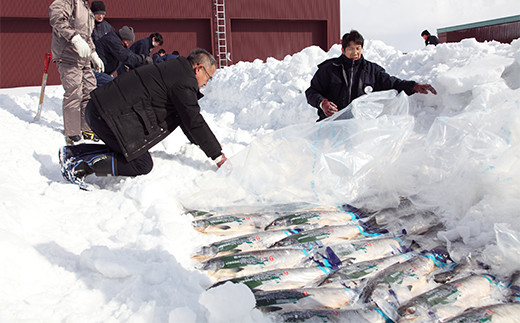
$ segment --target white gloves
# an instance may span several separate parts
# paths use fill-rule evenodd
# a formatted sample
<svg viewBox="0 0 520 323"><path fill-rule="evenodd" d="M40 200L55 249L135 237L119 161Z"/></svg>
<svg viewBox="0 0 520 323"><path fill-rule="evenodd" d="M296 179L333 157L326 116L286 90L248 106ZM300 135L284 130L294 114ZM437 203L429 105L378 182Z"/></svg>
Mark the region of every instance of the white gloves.
<svg viewBox="0 0 520 323"><path fill-rule="evenodd" d="M72 43L78 52L79 56L83 58L90 56L91 52L91 50L88 44L85 40L83 40L79 34L76 34L71 40Z"/></svg>
<svg viewBox="0 0 520 323"><path fill-rule="evenodd" d="M87 42L78 34L71 39L72 43L76 49L80 57L85 58L90 56L90 60L92 64L95 71L98 72L104 72L104 64L95 51L91 53L91 49Z"/></svg>
<svg viewBox="0 0 520 323"><path fill-rule="evenodd" d="M91 56L91 62L95 71L100 73L104 72L104 64L102 60L99 57L97 53L98 52L93 52Z"/></svg>

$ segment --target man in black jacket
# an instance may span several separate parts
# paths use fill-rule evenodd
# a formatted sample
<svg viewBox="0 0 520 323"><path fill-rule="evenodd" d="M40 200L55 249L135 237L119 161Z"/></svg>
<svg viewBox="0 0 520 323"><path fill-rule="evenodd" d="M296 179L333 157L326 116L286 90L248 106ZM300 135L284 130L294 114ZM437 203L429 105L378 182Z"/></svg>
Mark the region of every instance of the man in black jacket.
<svg viewBox="0 0 520 323"><path fill-rule="evenodd" d="M164 139L179 126L192 143L196 144L220 167L226 160L220 144L200 113L198 101L202 96L199 89L208 83L216 69L216 62L213 56L203 49L194 49L187 58L182 57L159 64L150 64L128 72L92 92L86 111L86 119L91 128L106 145L90 144L63 147L60 151L60 163L63 176L71 182L81 185L87 175L95 173L96 175L133 176L146 174L151 171L153 164L149 149Z"/></svg>
<svg viewBox="0 0 520 323"><path fill-rule="evenodd" d="M129 50L140 56L145 58L149 63L154 62L154 60L150 55L152 51L155 47L163 44L163 38L161 34L156 32L151 34L147 37L136 41L129 47ZM131 67L123 64L118 67L117 72L118 75L121 75L131 69Z"/></svg>
<svg viewBox="0 0 520 323"><path fill-rule="evenodd" d="M139 40L134 43L130 46L130 50L139 55L142 54L148 56L150 56L151 53L156 46L160 46L163 45L163 38L161 34L157 32L151 34L147 37Z"/></svg>
<svg viewBox="0 0 520 323"><path fill-rule="evenodd" d="M357 31L353 30L342 37L342 53L340 57L327 60L319 65L317 71L311 81L311 85L305 92L308 103L317 109L318 115L320 121L347 107L353 100L362 95L377 91L394 89L398 91L405 91L409 96L416 92L425 94L429 91L436 95L435 89L430 84L419 84L413 81L401 80L386 73L382 67L372 62L365 60L362 54L364 39ZM349 111L349 118L354 117Z"/></svg>
<svg viewBox="0 0 520 323"><path fill-rule="evenodd" d="M110 32L115 30L113 26L105 20L106 12L106 7L103 1L93 1L90 8L94 15L95 21L95 26L92 32L92 40L95 42L106 34Z"/></svg>
<svg viewBox="0 0 520 323"><path fill-rule="evenodd" d="M95 73L97 84L98 87L107 83L114 78L110 75L115 72L118 67L124 65L131 69L133 69L146 63L153 63L150 57L147 61L147 57L143 55L137 55L127 47L135 40L134 31L132 27L124 26L117 32L111 31L106 34L95 42L96 50L97 53L103 62L105 67L104 73Z"/></svg>
<svg viewBox="0 0 520 323"><path fill-rule="evenodd" d="M422 38L425 40L425 44L426 46L431 45L435 45L435 46L439 44L439 39L435 36L430 34L428 30L424 30L421 34Z"/></svg>

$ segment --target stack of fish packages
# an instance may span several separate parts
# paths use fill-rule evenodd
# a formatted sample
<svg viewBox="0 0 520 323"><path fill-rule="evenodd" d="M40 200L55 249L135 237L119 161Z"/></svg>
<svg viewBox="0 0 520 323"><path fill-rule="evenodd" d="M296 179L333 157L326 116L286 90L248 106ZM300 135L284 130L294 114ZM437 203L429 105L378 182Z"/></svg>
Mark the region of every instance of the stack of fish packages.
<svg viewBox="0 0 520 323"><path fill-rule="evenodd" d="M229 282L246 284L256 297L256 307L274 317L274 321L299 322L520 322L520 275L497 280L483 264L468 260L463 263L454 262L441 242L437 238L437 233L445 228L434 213L418 209L408 200L403 199L397 208L368 212L347 204L329 208L316 208L306 205L278 205L249 212L240 212L232 207L215 212L186 211L194 217L193 227L200 232L218 235L221 240L200 248L193 256L199 263L198 268L214 278L216 282L211 288Z"/></svg>

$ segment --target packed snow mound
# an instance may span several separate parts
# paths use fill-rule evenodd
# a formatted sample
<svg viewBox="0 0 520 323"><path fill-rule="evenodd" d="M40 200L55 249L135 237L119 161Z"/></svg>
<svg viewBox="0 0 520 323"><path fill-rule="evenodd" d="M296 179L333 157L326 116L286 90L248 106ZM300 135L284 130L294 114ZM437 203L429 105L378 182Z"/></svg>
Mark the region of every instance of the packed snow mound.
<svg viewBox="0 0 520 323"><path fill-rule="evenodd" d="M149 175L132 178L87 178L100 189L84 193L61 179L57 151L63 143L61 105L63 90L58 86L47 86L40 123L32 123L40 95L39 87L0 89L0 135L4 152L1 157L0 258L5 260L1 270L0 321L47 321L220 322L232 312L235 322L267 322L267 318L252 308L252 296L244 288L231 285L206 291L211 282L209 277L193 269L192 252L215 238L193 231L190 216L184 214L183 206L218 206L230 203L263 204L274 202L293 202L326 203L339 200L377 209L396 205L400 196L406 196L419 206L434 208L448 228L443 237L453 245L452 255L459 258L477 250L496 271L506 274L518 269L520 186L519 124L520 120L520 40L505 45L495 42L479 43L470 39L458 43L433 46L404 54L378 41L365 41L364 57L383 66L393 76L433 84L439 95L416 95L406 98L409 111L392 114L373 112L351 120L340 120L320 126L342 129L336 133L326 132L332 140L316 140L316 109L307 105L304 93L319 63L342 53L337 45L326 52L317 47L310 47L280 60L241 62L217 71L203 92L205 96L200 102L204 116L229 157L229 164L220 170L178 131L152 149L155 167ZM316 160L325 160L325 168L313 177L308 168ZM342 135L355 130L357 144L347 148ZM379 127L388 127L388 136L383 136ZM352 164L345 169L344 162L350 155ZM363 136L378 133L373 142ZM224 299L236 304L233 309Z"/></svg>

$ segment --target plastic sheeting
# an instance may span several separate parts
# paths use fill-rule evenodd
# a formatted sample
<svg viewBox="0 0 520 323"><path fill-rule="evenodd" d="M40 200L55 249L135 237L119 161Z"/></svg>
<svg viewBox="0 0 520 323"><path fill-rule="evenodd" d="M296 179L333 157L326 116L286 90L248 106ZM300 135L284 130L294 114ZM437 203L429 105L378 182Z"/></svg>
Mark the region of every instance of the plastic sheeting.
<svg viewBox="0 0 520 323"><path fill-rule="evenodd" d="M252 142L246 149L229 159L217 173L216 177L209 176L197 184L202 190L185 198L185 205L194 205L211 209L219 205L204 205L204 196L214 196L216 191L223 205L266 203L304 202L319 204L331 204L352 201L360 196L374 194L380 191L385 184L381 179L381 173L395 161L414 126L414 118L408 115L408 97L404 94L396 95L395 90L375 93L359 98L348 107L330 118L318 123L293 125L271 133ZM351 109L356 119L342 119Z"/></svg>
<svg viewBox="0 0 520 323"><path fill-rule="evenodd" d="M514 90L504 87L492 90L483 88L475 89L487 104L483 106L478 96L461 111L451 116L443 115L436 116L427 131L414 132L414 117L408 114L408 96L391 91L374 93L358 98L348 108L319 123L293 125L271 133L254 141L245 149L231 158L217 173L205 174L181 200L184 206L191 208L214 209L218 207L249 205L270 205L278 203L303 203L327 205L346 203L375 210L397 206L399 196L407 196L418 208L431 210L440 216L447 229L440 235L446 240L454 261L473 253L482 253L496 272L511 272L518 265L504 266L502 260L514 251L513 243L504 243L504 225L517 235L520 230L517 211L520 207L520 89ZM354 118L345 120L343 114L351 112ZM501 244L487 247L498 240Z"/></svg>

